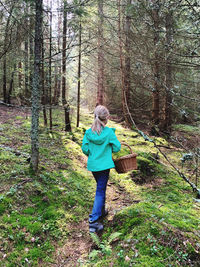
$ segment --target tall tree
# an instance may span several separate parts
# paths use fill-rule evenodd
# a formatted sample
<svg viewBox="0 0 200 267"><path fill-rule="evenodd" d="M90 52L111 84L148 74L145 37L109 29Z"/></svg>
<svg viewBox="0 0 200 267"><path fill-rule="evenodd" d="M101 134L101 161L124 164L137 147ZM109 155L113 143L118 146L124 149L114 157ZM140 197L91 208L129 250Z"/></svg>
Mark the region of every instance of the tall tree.
<svg viewBox="0 0 200 267"><path fill-rule="evenodd" d="M61 82L62 76L61 69L60 60L59 62L60 57L58 55L58 62L56 63L55 70L55 86L54 90L53 103L54 105L58 105L59 104L59 100L61 92ZM62 14L58 8L57 15L58 20L57 27L57 48L59 52L61 49L60 45L61 41L61 34L62 36L61 30L62 18ZM59 0L57 0L57 4L59 7L60 3Z"/></svg>
<svg viewBox="0 0 200 267"><path fill-rule="evenodd" d="M131 14L130 9L132 0L127 0L126 7L125 26L125 92L127 101L127 105L129 105L130 100L131 82L131 53L130 55L131 49L130 50L131 42Z"/></svg>
<svg viewBox="0 0 200 267"><path fill-rule="evenodd" d="M118 8L118 29L119 47L119 57L120 63L121 81L121 93L122 109L124 118L127 124L127 125L131 126L130 120L129 117L129 111L127 99L127 91L126 87L127 85L127 81L125 81L125 78L127 78L125 75L125 69L124 56L123 49L122 30L122 17L121 4L121 0L118 0L117 4Z"/></svg>
<svg viewBox="0 0 200 267"><path fill-rule="evenodd" d="M104 23L103 16L103 0L98 0L98 41L98 71L97 90L97 104L103 105L104 103L104 93L105 89L104 74L104 46L103 27L103 21Z"/></svg>
<svg viewBox="0 0 200 267"><path fill-rule="evenodd" d="M6 23L4 39L4 43L3 48L4 48L3 55L3 94L4 102L7 103L7 57L8 43L8 32L10 21L11 20L14 7L14 4L13 4L10 9Z"/></svg>
<svg viewBox="0 0 200 267"><path fill-rule="evenodd" d="M28 47L28 37L27 35L24 43L24 68L25 84L25 100L27 104L27 101L30 95L29 89L29 85L28 72L29 72L28 59L29 54ZM28 13L28 7L26 3L25 12ZM25 20L28 26L29 21L28 23L28 16Z"/></svg>
<svg viewBox="0 0 200 267"><path fill-rule="evenodd" d="M44 127L47 127L48 122L47 115L46 105L47 103L47 91L45 85L45 69L44 64L45 66L44 61L44 39L42 35L42 50L41 55L42 53L41 69L41 79L42 95L42 100L41 98L42 105L43 117L44 123Z"/></svg>
<svg viewBox="0 0 200 267"><path fill-rule="evenodd" d="M49 71L48 75L49 87L49 122L50 132L52 129L52 0L50 2L50 17L49 21L50 20L49 37Z"/></svg>
<svg viewBox="0 0 200 267"><path fill-rule="evenodd" d="M153 4L152 11L152 18L154 27L153 31L154 37L154 51L153 68L153 72L154 86L152 94L152 117L153 127L155 126L153 125L158 125L159 121L160 101L160 89L161 85L160 76L160 69L159 60L160 62L159 53L159 44L160 38L159 34L160 24L159 26L160 21L159 14L160 4L160 0L152 0L152 6Z"/></svg>
<svg viewBox="0 0 200 267"><path fill-rule="evenodd" d="M81 41L82 33L82 29L81 18L80 16L79 29L79 46L78 63L78 84L77 101L77 125L75 126L79 127L80 115L80 95L81 79L81 45L82 39Z"/></svg>
<svg viewBox="0 0 200 267"><path fill-rule="evenodd" d="M64 108L65 120L65 131L71 131L70 116L70 107L68 102L66 99L66 58L67 40L67 0L64 0L63 19L63 36L62 55L62 103Z"/></svg>
<svg viewBox="0 0 200 267"><path fill-rule="evenodd" d="M32 96L32 114L31 135L31 160L30 164L33 171L37 172L38 168L39 158L39 119L40 101L40 97L41 91L40 93L41 84L40 69L41 61L42 39L42 33L43 11L43 0L35 0L35 5L36 9L35 14L35 34L34 55L34 71L33 75Z"/></svg>
<svg viewBox="0 0 200 267"><path fill-rule="evenodd" d="M173 29L173 12L174 11L170 10L166 13L165 17L166 31L166 39L165 60L166 64L165 77L165 97L163 114L164 116L162 124L162 130L166 131L169 133L171 130L172 119L171 114L172 97L172 93L171 92L173 83L172 80L172 56L171 52L172 48L171 47L172 43Z"/></svg>

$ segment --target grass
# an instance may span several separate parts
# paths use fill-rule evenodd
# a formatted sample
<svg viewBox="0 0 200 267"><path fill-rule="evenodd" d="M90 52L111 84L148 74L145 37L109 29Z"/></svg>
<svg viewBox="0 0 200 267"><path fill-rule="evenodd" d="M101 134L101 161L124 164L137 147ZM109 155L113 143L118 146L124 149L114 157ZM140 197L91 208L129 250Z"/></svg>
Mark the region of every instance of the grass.
<svg viewBox="0 0 200 267"><path fill-rule="evenodd" d="M9 120L2 127L1 145L5 146L0 148L0 180L2 187L0 194L0 243L1 249L0 254L2 266L40 266L51 265L55 260L54 256L56 248L67 242L71 233L71 224L78 223L87 218L92 206L95 187L95 183L86 169L81 148L81 142L84 132L91 124L92 116L82 113L80 127L76 129L73 121L73 133L64 133L60 111L54 111L54 116L58 120L52 134L40 124L40 169L37 176L33 176L29 169L29 165L25 153L30 153L30 120L19 116L15 118L18 122L15 129L15 120ZM116 186L121 188L134 199L139 199L139 203L135 203L117 212L112 222L105 222L105 230L98 240L99 244L95 251L79 260L79 266L197 266L199 259L198 251L200 246L199 241L199 204L193 201L195 196L191 191L190 187L168 167L160 164L152 158L152 154L157 152L150 142L146 142L136 132L128 130L110 121L108 126L117 128L116 133L120 141L124 141L133 147L138 154L138 171L119 175L112 169L111 174L111 180ZM170 151L169 155L175 163L179 164L178 157L182 155L181 151ZM167 141L157 137L156 142L164 145L168 145ZM129 149L124 147L118 156L129 153ZM10 147L23 153L19 155L4 147ZM117 238L112 240L112 236Z"/></svg>

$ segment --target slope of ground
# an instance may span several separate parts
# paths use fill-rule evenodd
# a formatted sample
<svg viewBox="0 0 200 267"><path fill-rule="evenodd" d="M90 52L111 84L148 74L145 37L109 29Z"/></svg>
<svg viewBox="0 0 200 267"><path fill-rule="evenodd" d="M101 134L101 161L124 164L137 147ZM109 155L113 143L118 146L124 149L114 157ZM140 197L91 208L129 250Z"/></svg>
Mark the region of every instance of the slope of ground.
<svg viewBox="0 0 200 267"><path fill-rule="evenodd" d="M171 170L161 156L159 161L166 165L160 164L151 156L158 153L151 143L145 141L136 132L128 130L113 122L109 122L108 126L117 128L116 133L120 141L124 141L133 147L139 155L138 160L140 171L119 175L112 169L107 194L107 202L109 210L109 216L104 220L105 228L101 236L97 237L88 235L88 215L92 207L95 190L95 183L91 175L86 169L86 158L82 153L80 147L84 132L91 124L93 117L85 113L81 118L81 126L77 129L73 127L73 133L64 133L63 128L62 112L54 110L54 128L52 134L41 125L40 136L40 168L38 176L33 176L29 169L30 137L30 120L29 113L22 110L5 107L1 107L0 125L0 184L0 254L2 266L136 266L199 266L200 233L199 224L200 206L189 186ZM168 153L177 165L182 152L172 148ZM157 137L157 142L163 145L168 145L164 139ZM121 154L129 152L124 147Z"/></svg>

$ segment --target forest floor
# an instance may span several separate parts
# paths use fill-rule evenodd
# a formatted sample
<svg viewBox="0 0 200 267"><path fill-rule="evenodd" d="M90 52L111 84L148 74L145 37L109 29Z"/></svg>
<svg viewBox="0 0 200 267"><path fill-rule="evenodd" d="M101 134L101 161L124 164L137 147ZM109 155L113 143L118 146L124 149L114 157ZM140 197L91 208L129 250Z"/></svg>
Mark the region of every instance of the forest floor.
<svg viewBox="0 0 200 267"><path fill-rule="evenodd" d="M1 266L126 266L199 266L200 236L199 218L200 214L200 205L198 200L188 184L183 181L171 168L150 142L146 141L136 132L125 128L111 120L107 126L116 128L116 133L120 141L128 143L138 154L138 170L124 174L118 174L112 169L107 190L107 205L110 213L103 221L105 228L102 234L98 236L88 234L88 216L92 207L95 190L95 183L91 173L86 170L86 159L81 150L81 144L85 129L90 127L92 120L92 115L82 112L80 128L76 128L72 120L72 133L66 133L64 130L62 110L53 110L54 118L53 131L51 132L42 125L42 118L40 128L40 166L38 175L34 177L29 168L30 140L30 112L24 109L0 106L0 184L0 250ZM178 168L182 168L181 158L184 152L182 148L169 143L163 138L159 137L155 139L169 158ZM181 136L187 146L188 136L197 143L200 137L199 128L195 126L180 125L174 129L174 136ZM191 175L193 162L189 161L182 170ZM117 156L130 152L124 147Z"/></svg>

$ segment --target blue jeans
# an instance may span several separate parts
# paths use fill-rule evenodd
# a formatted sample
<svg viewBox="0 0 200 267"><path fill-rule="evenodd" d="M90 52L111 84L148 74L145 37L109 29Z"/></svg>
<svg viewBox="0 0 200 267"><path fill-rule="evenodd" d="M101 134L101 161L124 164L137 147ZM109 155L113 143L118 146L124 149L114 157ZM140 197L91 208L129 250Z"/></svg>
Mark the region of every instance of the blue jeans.
<svg viewBox="0 0 200 267"><path fill-rule="evenodd" d="M93 222L97 221L102 214L105 210L106 191L107 183L108 182L110 169L105 170L96 172L92 172L93 175L96 181L97 185L95 198L93 206L92 214L89 215L89 222Z"/></svg>

